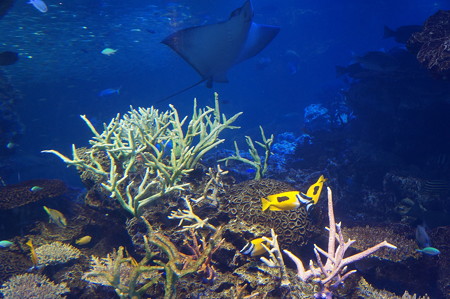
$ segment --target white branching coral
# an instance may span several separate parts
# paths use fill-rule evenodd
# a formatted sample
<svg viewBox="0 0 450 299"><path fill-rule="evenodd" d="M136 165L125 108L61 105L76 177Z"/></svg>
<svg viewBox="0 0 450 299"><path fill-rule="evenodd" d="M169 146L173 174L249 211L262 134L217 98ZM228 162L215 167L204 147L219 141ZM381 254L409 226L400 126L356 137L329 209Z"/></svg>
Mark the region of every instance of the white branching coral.
<svg viewBox="0 0 450 299"><path fill-rule="evenodd" d="M69 262L71 260L79 258L81 254L80 250L76 248L69 244L66 244L58 241L52 243L43 245L39 247L37 247L35 251L38 259L38 266L46 266L60 264Z"/></svg>
<svg viewBox="0 0 450 299"><path fill-rule="evenodd" d="M205 185L202 195L198 198L192 199L194 202L198 202L204 199L210 199L213 203L217 203L217 197L220 192L224 192L224 185L222 179L223 175L228 174L228 171L222 170L220 166L221 165L217 165L217 169L209 168L206 174L209 178L209 179Z"/></svg>
<svg viewBox="0 0 450 299"><path fill-rule="evenodd" d="M172 211L168 218L171 219L180 219L179 226L181 226L185 220L194 224L188 225L184 225L180 231L187 231L191 229L196 229L206 227L214 231L217 229L214 226L208 223L208 218L202 219L195 214L190 203L190 199L186 197L182 199L185 201L187 208L183 210L179 209L176 211Z"/></svg>
<svg viewBox="0 0 450 299"><path fill-rule="evenodd" d="M344 257L347 250L355 240L349 240L345 243L342 233L340 223L336 224L335 222L331 189L328 186L328 205L329 227L328 251L327 252L315 245L314 246L314 251L316 258L316 264L311 260L309 264L309 270L305 270L303 263L299 258L287 250L283 251L295 262L297 269L297 275L304 283L310 279L319 286L319 292L315 293L315 298L323 298L330 299L333 297L333 293L348 276L355 272L355 270L347 271L347 265L364 258L383 247L395 249L397 247L385 241L354 255L348 257ZM327 258L324 264L319 254L321 254ZM337 239L338 245L336 249L335 243Z"/></svg>
<svg viewBox="0 0 450 299"><path fill-rule="evenodd" d="M271 229L271 239L264 237L263 238L269 246L266 246L263 242L261 244L269 254L269 259L262 257L259 259L263 262L268 266L272 268L279 268L279 276L281 279L281 286L286 286L290 284L287 274L286 269L282 255L281 250L278 243L278 237L275 233L273 229Z"/></svg>

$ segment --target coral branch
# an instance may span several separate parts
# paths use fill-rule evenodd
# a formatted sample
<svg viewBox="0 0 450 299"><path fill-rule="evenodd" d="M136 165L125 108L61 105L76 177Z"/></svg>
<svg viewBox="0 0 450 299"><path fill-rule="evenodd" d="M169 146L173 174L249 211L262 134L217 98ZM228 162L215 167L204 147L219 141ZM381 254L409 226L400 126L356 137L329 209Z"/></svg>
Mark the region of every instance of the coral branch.
<svg viewBox="0 0 450 299"><path fill-rule="evenodd" d="M104 124L104 130L100 133L84 115L81 116L94 135L90 141L91 146L86 157L80 158L74 144L72 148L72 159L54 150L47 150L42 152L54 154L70 166L76 166L79 171L91 173L99 176L101 185L120 203L123 208L132 214L139 216L142 212L143 207L171 192L187 188L189 184L181 183L182 179L194 169L201 158L209 151L224 141L218 137L223 130L239 128L231 124L243 113L238 113L228 119L220 113L218 95L215 93L215 106L198 109L195 100L193 113L189 123L187 117L180 119L177 110L170 104L170 111L160 112L152 107L147 109L141 108L137 110L133 109L127 114L122 117L118 114L108 125ZM109 158L109 171L107 165L102 165L96 157L98 153Z"/></svg>
<svg viewBox="0 0 450 299"><path fill-rule="evenodd" d="M273 133L269 139L266 138L263 128L260 125L260 130L263 142L256 141L257 145L263 148L265 152L264 155L264 159L262 160L250 136L246 136L246 142L249 148L248 150L251 157L251 159L246 158L241 155L236 141L234 142L235 148L235 154L229 157L223 158L217 162L223 162L227 165L230 160L234 160L242 162L248 164L256 170L255 175L255 179L258 180L264 176L267 171L268 167L268 161L271 154L271 146L274 139Z"/></svg>
<svg viewBox="0 0 450 299"><path fill-rule="evenodd" d="M346 265L362 259L368 256L383 247L396 249L396 246L384 241L364 251L348 257L344 258L346 251L354 241L349 239L346 243L341 232L341 223L335 223L331 189L328 186L328 206L329 226L328 251L326 252L314 244L314 250L318 267L314 266L314 264L311 260L309 270L305 270L303 263L299 258L287 250L283 251L295 262L297 269L297 275L301 280L306 282L309 278L315 277L314 282L318 284L320 289L318 293L315 294L315 298L332 298L333 293L346 278L356 270L348 271ZM319 254L321 254L327 258L326 263L323 264ZM336 239L339 244L337 248L335 246Z"/></svg>

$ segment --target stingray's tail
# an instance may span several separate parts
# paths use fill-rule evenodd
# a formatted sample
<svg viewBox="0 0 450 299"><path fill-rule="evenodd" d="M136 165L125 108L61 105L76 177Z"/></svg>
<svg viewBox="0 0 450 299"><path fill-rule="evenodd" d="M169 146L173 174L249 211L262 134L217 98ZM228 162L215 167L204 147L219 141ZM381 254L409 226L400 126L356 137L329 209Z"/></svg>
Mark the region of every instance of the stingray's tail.
<svg viewBox="0 0 450 299"><path fill-rule="evenodd" d="M201 79L201 80L195 83L194 84L187 87L172 94L163 98L162 98L155 102L155 104L157 104L165 101L186 91L206 81L208 79Z"/></svg>

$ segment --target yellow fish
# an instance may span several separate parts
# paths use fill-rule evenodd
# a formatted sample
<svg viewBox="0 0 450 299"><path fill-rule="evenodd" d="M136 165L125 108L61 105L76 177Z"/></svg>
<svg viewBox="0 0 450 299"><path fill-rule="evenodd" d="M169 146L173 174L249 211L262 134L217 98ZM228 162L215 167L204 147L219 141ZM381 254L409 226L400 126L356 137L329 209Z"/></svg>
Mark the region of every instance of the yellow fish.
<svg viewBox="0 0 450 299"><path fill-rule="evenodd" d="M67 221L64 215L59 211L54 209L48 208L45 206L43 206L44 209L49 216L49 222L52 222L56 224L60 227L61 227L65 228L67 225Z"/></svg>
<svg viewBox="0 0 450 299"><path fill-rule="evenodd" d="M304 194L298 191L289 191L281 193L267 196L267 198L261 198L262 207L262 211L268 210L275 211L291 210L299 207L303 203L308 203L312 200L309 198L303 198Z"/></svg>
<svg viewBox="0 0 450 299"><path fill-rule="evenodd" d="M28 245L30 248L30 254L31 260L33 264L34 267L37 267L38 263L38 258L36 253L31 239L25 244Z"/></svg>
<svg viewBox="0 0 450 299"><path fill-rule="evenodd" d="M266 251L266 249L260 244L265 243L266 246L267 241L265 240L261 237L262 238L257 238L247 243L240 251L243 254L247 255L256 256L264 254Z"/></svg>
<svg viewBox="0 0 450 299"><path fill-rule="evenodd" d="M90 243L90 242L92 238L91 236L85 236L83 237L82 237L76 240L75 243L78 245L85 245L89 243Z"/></svg>
<svg viewBox="0 0 450 299"><path fill-rule="evenodd" d="M306 194L302 194L305 195L311 199L313 203L313 204L317 204L318 201L323 187L324 182L328 180L322 175L321 175L317 181L317 182L310 186L307 191Z"/></svg>

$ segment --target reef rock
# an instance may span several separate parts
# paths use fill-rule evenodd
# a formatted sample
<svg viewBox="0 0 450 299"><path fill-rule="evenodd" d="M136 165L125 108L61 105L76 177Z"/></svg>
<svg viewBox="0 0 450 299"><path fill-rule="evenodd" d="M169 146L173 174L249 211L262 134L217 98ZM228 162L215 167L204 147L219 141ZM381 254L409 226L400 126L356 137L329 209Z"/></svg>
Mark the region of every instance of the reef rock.
<svg viewBox="0 0 450 299"><path fill-rule="evenodd" d="M407 48L416 55L419 62L432 73L435 77L449 80L448 76L450 73L450 11L444 11L440 10L435 14L427 19L425 23L424 28L421 32L414 33L408 41L407 44Z"/></svg>

